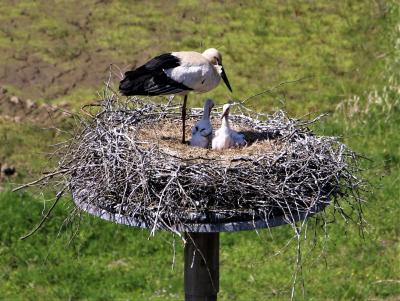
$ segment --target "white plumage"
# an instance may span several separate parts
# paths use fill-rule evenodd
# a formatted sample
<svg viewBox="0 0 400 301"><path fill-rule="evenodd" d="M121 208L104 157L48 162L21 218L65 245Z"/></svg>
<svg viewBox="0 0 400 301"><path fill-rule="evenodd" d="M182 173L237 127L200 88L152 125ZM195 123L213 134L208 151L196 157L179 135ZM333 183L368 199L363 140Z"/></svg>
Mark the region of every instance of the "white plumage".
<svg viewBox="0 0 400 301"><path fill-rule="evenodd" d="M222 117L221 115L222 123L220 128L215 132L215 136L212 140L212 149L217 150L222 150L230 148L243 146L247 143L243 134L238 133L230 128L229 121L229 112L231 104L225 104L223 107Z"/></svg>
<svg viewBox="0 0 400 301"><path fill-rule="evenodd" d="M210 116L211 110L214 105L214 103L211 99L207 99L205 103L204 108L202 119L197 122L192 128L192 138L189 145L207 149L212 139L212 133L213 129L210 120Z"/></svg>
<svg viewBox="0 0 400 301"><path fill-rule="evenodd" d="M181 61L181 65L174 68L166 69L165 72L166 75L173 80L182 84L190 88L194 91L198 93L204 93L209 91L217 87L220 82L221 78L219 65L213 65L211 62L204 58L202 54L194 52L191 53L189 52L191 56L187 58L180 53L173 54L178 58L182 57ZM189 59L197 56L201 56L204 60L196 59L195 62L198 63L202 63L197 65L189 61ZM188 54L185 51L184 54Z"/></svg>

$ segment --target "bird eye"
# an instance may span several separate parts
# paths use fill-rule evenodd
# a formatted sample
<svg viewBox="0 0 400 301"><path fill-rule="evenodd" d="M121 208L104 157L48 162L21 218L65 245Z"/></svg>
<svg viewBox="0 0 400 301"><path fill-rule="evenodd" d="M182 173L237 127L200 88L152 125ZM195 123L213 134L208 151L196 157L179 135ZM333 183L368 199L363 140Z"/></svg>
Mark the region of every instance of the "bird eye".
<svg viewBox="0 0 400 301"><path fill-rule="evenodd" d="M216 57L214 57L214 59L217 65L220 65L220 62L218 58Z"/></svg>

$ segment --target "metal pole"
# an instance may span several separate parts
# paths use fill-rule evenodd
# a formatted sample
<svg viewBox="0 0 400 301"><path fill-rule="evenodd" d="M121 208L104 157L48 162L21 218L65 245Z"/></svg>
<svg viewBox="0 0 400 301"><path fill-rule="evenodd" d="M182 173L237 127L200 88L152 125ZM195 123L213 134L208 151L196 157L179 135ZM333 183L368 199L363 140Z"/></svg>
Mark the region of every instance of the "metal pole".
<svg viewBox="0 0 400 301"><path fill-rule="evenodd" d="M219 288L219 233L185 233L186 243L184 253L184 279L185 301L216 301Z"/></svg>

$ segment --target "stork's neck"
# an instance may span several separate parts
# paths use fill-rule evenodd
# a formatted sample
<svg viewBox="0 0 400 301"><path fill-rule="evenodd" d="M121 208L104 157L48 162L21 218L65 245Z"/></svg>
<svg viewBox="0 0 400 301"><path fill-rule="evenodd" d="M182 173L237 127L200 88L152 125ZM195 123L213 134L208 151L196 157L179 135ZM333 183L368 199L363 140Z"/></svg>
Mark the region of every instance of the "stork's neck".
<svg viewBox="0 0 400 301"><path fill-rule="evenodd" d="M222 127L227 129L231 129L230 128L229 122L228 115L225 115L222 120Z"/></svg>
<svg viewBox="0 0 400 301"><path fill-rule="evenodd" d="M209 105L206 105L204 108L204 110L202 118L204 120L209 120L211 111L211 109Z"/></svg>

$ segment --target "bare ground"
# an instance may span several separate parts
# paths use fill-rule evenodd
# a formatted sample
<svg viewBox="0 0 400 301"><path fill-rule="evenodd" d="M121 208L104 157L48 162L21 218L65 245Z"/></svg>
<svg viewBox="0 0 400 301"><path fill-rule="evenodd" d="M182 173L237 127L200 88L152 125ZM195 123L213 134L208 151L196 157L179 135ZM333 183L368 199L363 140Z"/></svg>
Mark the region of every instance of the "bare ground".
<svg viewBox="0 0 400 301"><path fill-rule="evenodd" d="M0 121L11 122L31 122L40 126L53 126L70 115L67 111L68 105L64 103L57 106L53 106L48 104L40 104L30 99L23 99L19 97L10 95L5 89L0 87Z"/></svg>

